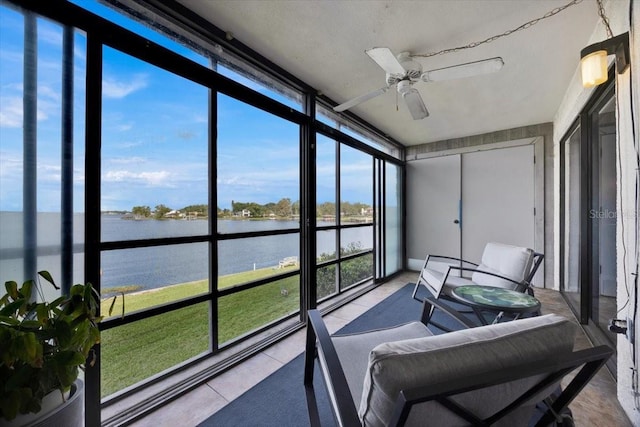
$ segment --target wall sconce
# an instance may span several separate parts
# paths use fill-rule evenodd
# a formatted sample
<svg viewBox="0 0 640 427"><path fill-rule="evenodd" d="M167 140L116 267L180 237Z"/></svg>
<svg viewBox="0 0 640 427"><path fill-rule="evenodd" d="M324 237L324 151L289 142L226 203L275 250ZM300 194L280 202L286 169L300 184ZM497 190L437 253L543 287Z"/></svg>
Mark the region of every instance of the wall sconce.
<svg viewBox="0 0 640 427"><path fill-rule="evenodd" d="M598 43L593 44L582 49L581 54L581 63L582 81L583 87L588 88L604 83L608 79L607 66L607 56L615 53L615 61L618 74L622 74L629 65L629 33L627 32Z"/></svg>

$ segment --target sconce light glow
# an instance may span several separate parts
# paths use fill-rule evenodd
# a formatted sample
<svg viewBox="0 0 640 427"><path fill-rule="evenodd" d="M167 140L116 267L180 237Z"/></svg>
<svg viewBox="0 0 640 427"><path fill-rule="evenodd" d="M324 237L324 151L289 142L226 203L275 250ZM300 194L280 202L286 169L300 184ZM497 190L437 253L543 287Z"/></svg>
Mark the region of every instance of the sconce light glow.
<svg viewBox="0 0 640 427"><path fill-rule="evenodd" d="M581 54L581 65L582 83L585 88L589 88L603 83L608 79L607 66L607 55L615 55L615 64L618 74L623 74L629 65L629 33L627 32L601 42L593 44L582 49Z"/></svg>
<svg viewBox="0 0 640 427"><path fill-rule="evenodd" d="M607 79L607 52L604 50L600 50L589 54L581 59L581 71L583 87L588 88L604 83Z"/></svg>

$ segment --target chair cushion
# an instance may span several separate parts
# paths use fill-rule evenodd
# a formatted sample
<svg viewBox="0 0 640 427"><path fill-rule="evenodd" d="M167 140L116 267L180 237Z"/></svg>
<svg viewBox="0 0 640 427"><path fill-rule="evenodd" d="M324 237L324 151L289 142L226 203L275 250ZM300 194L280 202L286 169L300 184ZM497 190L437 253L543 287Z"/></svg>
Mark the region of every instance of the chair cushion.
<svg viewBox="0 0 640 427"><path fill-rule="evenodd" d="M445 273L435 269L425 267L421 270L419 279L421 279L421 283L425 284L434 297L438 297L443 288L442 280ZM446 281L446 286L444 286L445 291L450 287L456 287L466 285L472 285L473 283L470 278L461 277L456 275L458 271L452 269Z"/></svg>
<svg viewBox="0 0 640 427"><path fill-rule="evenodd" d="M482 256L482 260L477 269L501 275L511 279L517 282L522 282L530 271L532 265L534 253L531 249L492 242L486 245ZM511 282L494 276L483 274L477 271L472 274L472 280L475 284L493 286L515 290L519 287Z"/></svg>
<svg viewBox="0 0 640 427"><path fill-rule="evenodd" d="M419 322L411 322L406 324L400 325L393 327L352 334L336 335L332 336L332 340L337 353L346 376L348 385L354 400L355 408L359 406L361 398L363 380L369 360L369 355L372 349L380 344L397 340L426 337L432 335L431 331L423 324Z"/></svg>
<svg viewBox="0 0 640 427"><path fill-rule="evenodd" d="M572 351L576 325L572 322L558 315L547 315L459 331L429 337L390 342L379 345L372 350L364 378L362 397L359 407L359 414L364 426L384 426L388 423L400 390L418 387L426 387L443 382L465 379L472 375L511 368L542 360L552 365L559 355ZM537 378L529 378L457 395L454 400L480 417L487 416L509 403L518 393L522 393ZM406 425L421 426L455 426L469 424L434 401L416 405L412 408ZM536 402L532 398L529 403L496 425L527 425Z"/></svg>

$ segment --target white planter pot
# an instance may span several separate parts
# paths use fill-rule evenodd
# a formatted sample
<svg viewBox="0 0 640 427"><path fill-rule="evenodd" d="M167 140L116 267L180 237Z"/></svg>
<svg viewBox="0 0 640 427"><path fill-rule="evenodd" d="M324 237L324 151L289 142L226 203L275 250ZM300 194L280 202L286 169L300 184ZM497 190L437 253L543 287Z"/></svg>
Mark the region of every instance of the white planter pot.
<svg viewBox="0 0 640 427"><path fill-rule="evenodd" d="M8 421L0 418L0 427L84 427L84 385L82 381L78 379L72 387L69 394L63 402L62 396L58 390L51 392L43 398L41 411L34 414L19 414L14 420Z"/></svg>

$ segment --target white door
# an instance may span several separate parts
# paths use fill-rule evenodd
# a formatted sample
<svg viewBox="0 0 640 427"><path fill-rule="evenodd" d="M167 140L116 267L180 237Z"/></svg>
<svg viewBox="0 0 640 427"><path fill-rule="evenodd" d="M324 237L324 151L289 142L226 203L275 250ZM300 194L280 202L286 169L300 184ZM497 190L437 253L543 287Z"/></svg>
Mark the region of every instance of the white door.
<svg viewBox="0 0 640 427"><path fill-rule="evenodd" d="M410 260L424 260L427 254L434 254L459 257L461 252L460 246L461 242L460 235L459 212L461 187L460 180L460 154L419 160L407 163L407 255ZM409 265L410 268L421 268L421 266Z"/></svg>
<svg viewBox="0 0 640 427"><path fill-rule="evenodd" d="M486 242L497 242L525 247L534 248L535 239L534 218L534 145L527 145L462 154L462 258L479 262Z"/></svg>

